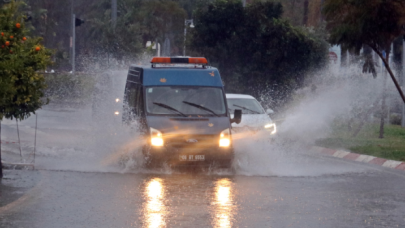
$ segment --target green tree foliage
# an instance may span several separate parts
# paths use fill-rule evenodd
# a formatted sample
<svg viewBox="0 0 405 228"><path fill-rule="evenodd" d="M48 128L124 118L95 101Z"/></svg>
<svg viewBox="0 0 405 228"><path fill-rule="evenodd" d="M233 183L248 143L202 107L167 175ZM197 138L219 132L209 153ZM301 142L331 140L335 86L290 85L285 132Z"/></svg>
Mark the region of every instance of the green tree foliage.
<svg viewBox="0 0 405 228"><path fill-rule="evenodd" d="M50 58L51 52L45 48L40 43L42 38L30 37L26 28L22 14L18 9L19 4L12 2L5 5L0 9L0 33L1 31L0 43L0 121L3 117L12 119L14 118L22 120L28 117L44 104L41 98L44 96L43 91L46 86L44 76L38 73L39 70L44 70L50 63Z"/></svg>
<svg viewBox="0 0 405 228"><path fill-rule="evenodd" d="M214 1L212 0L171 0L178 3L180 7L184 9L187 12L188 18L192 18L193 16L194 11L199 5L209 3Z"/></svg>
<svg viewBox="0 0 405 228"><path fill-rule="evenodd" d="M44 76L38 73L39 70L44 70L50 63L50 51L45 48L40 44L41 38L29 37L22 14L17 8L21 5L12 1L8 4L2 5L0 9L0 107L0 122L4 117L12 119L14 118L22 120L28 117L43 105L43 101L41 99L44 95L43 91L46 86ZM3 177L1 158L1 146L0 149L0 178Z"/></svg>
<svg viewBox="0 0 405 228"><path fill-rule="evenodd" d="M404 34L405 16L405 1L401 0L325 0L323 11L327 21L330 34L329 40L333 44L343 45L342 47L354 50L358 55L363 45L367 45L372 48L374 52L378 54L383 61L385 66L405 103L405 97L393 73L389 64L390 48L392 42L399 36ZM369 57L369 61L366 61L363 72L375 72L374 68L374 64ZM383 51L386 51L386 57L383 56Z"/></svg>
<svg viewBox="0 0 405 228"><path fill-rule="evenodd" d="M140 53L142 47L139 18L139 5L141 1L137 0L126 0L118 1L117 8L117 20L115 28L112 26L111 13L111 0L95 1L92 7L93 9L84 16L86 20L85 29L82 30L83 34L81 37L83 37L87 40L88 48L93 50L93 54L98 54L111 53L118 59L123 56L130 57L134 57Z"/></svg>
<svg viewBox="0 0 405 228"><path fill-rule="evenodd" d="M143 40L145 44L147 40L154 41L163 42L167 38L171 39L175 47L177 46L176 51L175 49L174 54L179 54L179 46L182 46L183 42L183 37L184 21L186 17L186 11L178 5L180 4L173 1L155 0L148 1L144 1L141 8L141 17Z"/></svg>
<svg viewBox="0 0 405 228"><path fill-rule="evenodd" d="M144 47L147 41L155 42L157 40L161 44L168 35L177 46L182 45L183 36L184 20L186 16L186 12L175 1L153 0L148 1L136 0L119 0L117 6L117 22L114 29L111 21L111 0L104 0L102 1L94 1L91 12L82 12L83 17L87 22L85 25L86 29L83 33L88 45L86 45L89 49L96 53L108 52L118 59L123 56L133 58L145 51Z"/></svg>
<svg viewBox="0 0 405 228"><path fill-rule="evenodd" d="M219 0L199 8L196 12L196 26L192 34L190 47L207 57L211 63L220 69L229 92L241 92L248 93L258 96L264 92L269 92L272 97L281 99L289 96L291 90L303 84L306 72L312 68L321 66L325 62L328 48L328 44L313 32L293 26L285 20L281 19L283 9L281 3L265 2L254 2L243 8L241 1L235 0Z"/></svg>
<svg viewBox="0 0 405 228"><path fill-rule="evenodd" d="M30 21L26 23L26 27L30 29L30 33L34 36L39 36L43 38L42 44L46 47L55 50L54 57L54 63L53 67L57 68L60 67L66 67L67 63L70 44L71 13L70 9L71 5L71 1L38 0L25 0L27 6L23 8L30 20Z"/></svg>

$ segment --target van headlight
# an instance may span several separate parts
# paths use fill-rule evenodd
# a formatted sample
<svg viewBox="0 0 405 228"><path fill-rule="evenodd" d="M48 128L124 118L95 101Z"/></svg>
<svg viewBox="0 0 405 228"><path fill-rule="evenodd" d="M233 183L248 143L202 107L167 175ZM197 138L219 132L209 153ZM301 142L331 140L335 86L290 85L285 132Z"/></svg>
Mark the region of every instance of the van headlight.
<svg viewBox="0 0 405 228"><path fill-rule="evenodd" d="M153 128L150 128L151 144L153 146L160 147L164 145L164 142L163 137L161 132Z"/></svg>
<svg viewBox="0 0 405 228"><path fill-rule="evenodd" d="M270 123L272 124L266 124L264 127L265 129L271 131L271 133L272 135L276 133L277 131L276 124L274 123Z"/></svg>
<svg viewBox="0 0 405 228"><path fill-rule="evenodd" d="M220 133L219 147L229 147L231 144L231 137L230 130L229 128L225 130Z"/></svg>

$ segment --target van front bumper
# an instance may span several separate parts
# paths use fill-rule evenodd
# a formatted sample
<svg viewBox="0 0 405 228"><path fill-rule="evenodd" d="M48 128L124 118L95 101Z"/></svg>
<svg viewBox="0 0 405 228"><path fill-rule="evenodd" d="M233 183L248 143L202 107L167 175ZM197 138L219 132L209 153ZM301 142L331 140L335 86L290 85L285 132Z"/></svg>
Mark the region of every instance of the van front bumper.
<svg viewBox="0 0 405 228"><path fill-rule="evenodd" d="M159 147L147 146L149 147L144 149L144 154L149 157L156 161L166 162L171 164L178 165L193 165L203 163L231 163L234 157L234 151L232 147L193 147L179 147L167 146Z"/></svg>

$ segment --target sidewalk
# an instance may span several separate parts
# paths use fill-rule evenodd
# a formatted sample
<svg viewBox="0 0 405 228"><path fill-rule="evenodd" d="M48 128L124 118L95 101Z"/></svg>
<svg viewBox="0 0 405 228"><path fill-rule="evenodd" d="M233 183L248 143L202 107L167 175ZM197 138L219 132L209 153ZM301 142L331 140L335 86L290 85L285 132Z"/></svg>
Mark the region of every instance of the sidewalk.
<svg viewBox="0 0 405 228"><path fill-rule="evenodd" d="M4 207L16 201L21 197L28 191L34 187L35 187L37 183L41 180L41 176L38 171L28 170L8 170L4 169L3 172L4 176L0 183L0 213Z"/></svg>

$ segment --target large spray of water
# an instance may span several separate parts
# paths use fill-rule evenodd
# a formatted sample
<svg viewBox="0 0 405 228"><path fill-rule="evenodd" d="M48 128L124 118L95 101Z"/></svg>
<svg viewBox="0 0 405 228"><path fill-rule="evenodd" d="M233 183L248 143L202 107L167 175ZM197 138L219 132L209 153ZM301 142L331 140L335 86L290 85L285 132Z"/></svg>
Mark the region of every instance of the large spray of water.
<svg viewBox="0 0 405 228"><path fill-rule="evenodd" d="M337 118L348 118L354 108L371 106L381 93L381 79L374 79L370 76L359 74L355 69L340 71L328 69L316 72L308 84L313 85L295 92L296 99L283 114L285 118L279 124L277 137L271 141L267 135L244 132L234 134L235 160L233 164L236 174L270 176L274 175L289 176L318 175L354 171L350 169L341 170L338 166L323 165L317 156L311 153L308 149L316 139L327 136L330 132L331 123ZM114 114L122 104L116 105L115 98L122 102L126 77L126 70L110 71L114 86L111 92L113 101L109 101L99 107L98 112L108 113L104 115L94 115L94 104L90 103L76 107L54 102L38 111L37 157L35 162L36 168L45 169L104 172L160 172L169 173L173 172L167 165L158 170L148 170L144 168L144 158L141 152L143 140L136 131L136 126L126 126L121 123L121 117ZM20 123L20 134L26 163L31 161L32 157L35 120L34 116ZM8 140L15 141L16 135L15 121L5 120L3 124L2 138ZM17 144L4 144L3 149L9 152L7 157L12 160L18 161L18 149ZM222 170L214 173L221 174Z"/></svg>

